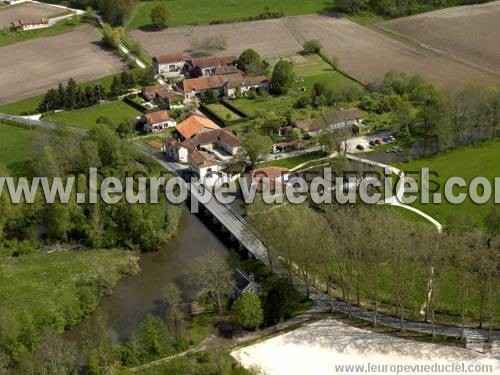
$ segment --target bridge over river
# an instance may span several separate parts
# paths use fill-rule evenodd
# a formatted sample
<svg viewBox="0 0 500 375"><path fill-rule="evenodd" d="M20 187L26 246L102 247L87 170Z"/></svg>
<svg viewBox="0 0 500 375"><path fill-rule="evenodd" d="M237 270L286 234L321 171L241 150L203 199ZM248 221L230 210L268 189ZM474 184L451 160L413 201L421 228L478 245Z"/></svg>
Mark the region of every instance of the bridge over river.
<svg viewBox="0 0 500 375"><path fill-rule="evenodd" d="M221 203L213 197L207 203L203 204L204 207L223 229L228 231L248 254L270 266L267 248L247 221L229 206ZM480 351L484 349L486 341L490 335L488 331L483 329L468 328L463 331L460 327L455 327L435 325L433 329L431 323L406 321L405 326L406 330L429 334L433 333L453 337L465 337L467 341L467 346ZM334 299L312 287L309 290L309 296L314 303L313 307L310 312L326 312L335 310L363 320L371 321L373 313L357 306L350 307L343 301ZM168 171L177 175L182 176L187 167L179 163L167 161L162 153L153 150L136 142L136 146L139 151L152 157L156 160ZM58 125L36 119L19 116L0 114L0 119L2 118L30 125L52 130L56 129L73 131L83 135L88 134L84 129L65 128ZM377 315L378 324L396 329L400 329L400 320L395 317L384 315ZM187 184L190 194L201 203L202 193L198 192L199 184ZM277 262L273 262L272 268L275 273L284 278L288 278L288 272ZM298 290L305 294L307 289L301 278L293 277L293 284ZM490 333L493 341L492 347L497 351L497 343L500 339L500 331L494 331Z"/></svg>

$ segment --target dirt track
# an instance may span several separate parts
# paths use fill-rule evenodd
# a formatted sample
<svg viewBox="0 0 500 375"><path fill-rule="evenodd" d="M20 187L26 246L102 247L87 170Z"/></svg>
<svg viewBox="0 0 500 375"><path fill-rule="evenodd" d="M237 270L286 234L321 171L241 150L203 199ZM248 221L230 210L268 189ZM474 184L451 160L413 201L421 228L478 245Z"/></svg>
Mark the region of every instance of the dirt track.
<svg viewBox="0 0 500 375"><path fill-rule="evenodd" d="M367 82L379 79L388 71L392 69L412 74L419 73L426 78L442 86L462 86L471 81L485 84L500 83L500 76L469 66L432 52L397 40L383 33L360 26L346 19L333 16L307 15L271 20L221 25L173 28L158 32L133 31L132 36L139 41L150 54L179 51L189 52L189 48L193 39L200 39L208 35L225 35L228 45L227 49L222 53L238 54L246 48L253 48L266 57L293 54L300 50L303 42L310 39L319 39L324 47L323 52L330 57L337 56L343 70L362 81Z"/></svg>
<svg viewBox="0 0 500 375"><path fill-rule="evenodd" d="M451 8L431 12L386 22L376 25L394 31L449 56L471 63L500 74L500 1L490 3Z"/></svg>
<svg viewBox="0 0 500 375"><path fill-rule="evenodd" d="M34 19L47 18L63 12L63 10L59 8L48 5L36 3L23 3L18 5L8 7L0 10L0 29L6 27L10 26L11 22L20 19Z"/></svg>
<svg viewBox="0 0 500 375"><path fill-rule="evenodd" d="M48 38L43 38L10 45L0 48L0 105L45 92L48 88L55 87L61 81L65 82L71 77L78 82L82 82L94 79L117 72L123 68L124 64L110 52L104 50L96 44L101 39L100 32L88 26L67 33Z"/></svg>

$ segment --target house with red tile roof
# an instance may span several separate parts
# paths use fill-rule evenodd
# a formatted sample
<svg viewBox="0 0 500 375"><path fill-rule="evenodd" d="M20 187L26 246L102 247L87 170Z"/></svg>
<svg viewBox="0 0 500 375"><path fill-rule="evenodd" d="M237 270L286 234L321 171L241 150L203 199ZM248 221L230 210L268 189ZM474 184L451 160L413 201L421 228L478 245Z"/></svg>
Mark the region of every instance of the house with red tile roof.
<svg viewBox="0 0 500 375"><path fill-rule="evenodd" d="M289 173L288 169L279 167L272 166L268 167L259 168L252 170L246 177L248 184L251 185L254 180L257 184L257 191L260 192L269 189L269 191L275 191L277 186L279 185L283 186L289 179Z"/></svg>
<svg viewBox="0 0 500 375"><path fill-rule="evenodd" d="M220 57L216 56L212 56L210 57L194 58L190 59L189 63L191 67L191 75L196 77L197 76L208 76L215 75L218 69L232 65L237 59L235 56L224 56Z"/></svg>
<svg viewBox="0 0 500 375"><path fill-rule="evenodd" d="M215 129L221 129L216 123L204 116L198 114L194 114L189 117L176 126L176 131L181 141L189 139L200 132L204 130Z"/></svg>
<svg viewBox="0 0 500 375"><path fill-rule="evenodd" d="M176 120L170 117L168 113L164 110L160 110L143 115L141 119L144 125L143 129L147 132L157 132L166 128L173 127L177 125Z"/></svg>
<svg viewBox="0 0 500 375"><path fill-rule="evenodd" d="M177 79L183 78L184 73L188 71L190 67L187 63L190 58L181 53L169 53L167 54L162 54L154 56L152 60L153 70L154 74L157 75L162 76L163 78L176 80Z"/></svg>

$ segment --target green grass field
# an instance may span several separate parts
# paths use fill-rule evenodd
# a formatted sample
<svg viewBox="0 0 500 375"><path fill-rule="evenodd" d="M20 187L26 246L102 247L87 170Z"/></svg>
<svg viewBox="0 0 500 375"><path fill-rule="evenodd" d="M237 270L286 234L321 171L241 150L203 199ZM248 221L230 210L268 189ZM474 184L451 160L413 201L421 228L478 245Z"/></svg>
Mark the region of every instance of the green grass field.
<svg viewBox="0 0 500 375"><path fill-rule="evenodd" d="M306 56L306 61L302 63L294 65L294 71L296 75L296 79L290 91L287 95L277 96L259 96L255 99L240 98L230 102L244 112L252 116L269 112L284 113L289 110L293 110L296 119L305 119L321 113L322 109L303 109L297 110L293 108L296 102L301 96L310 94L315 83L320 82L327 82L332 85L343 82L357 84L335 70L317 55Z"/></svg>
<svg viewBox="0 0 500 375"><path fill-rule="evenodd" d="M35 131L4 124L0 123L0 166L4 167L11 176L17 177L23 175L26 169L26 165L29 161L31 156L31 142L36 135Z"/></svg>
<svg viewBox="0 0 500 375"><path fill-rule="evenodd" d="M431 180L436 180L441 185L439 192L444 194L444 184L447 179L454 176L461 177L469 184L471 180L477 177L484 177L488 179L494 187L494 177L500 177L500 141L494 141L445 153L434 157L416 160L409 163L400 164L395 166L408 172L416 172L425 167L440 174L438 178L431 178ZM439 221L444 224L471 219L481 228L484 224L484 219L493 207L493 198L486 204L476 204L469 197L461 204L456 205L448 202L443 198L442 204L426 204L415 202L414 206L437 219ZM468 188L462 188L454 187L454 194L464 193L468 193ZM414 178L418 176L413 174L408 174Z"/></svg>
<svg viewBox="0 0 500 375"><path fill-rule="evenodd" d="M0 29L0 47L32 39L53 36L71 31L85 23L80 17L74 17L74 18L62 20L58 22L54 25L47 28L18 32L10 30L10 27Z"/></svg>
<svg viewBox="0 0 500 375"><path fill-rule="evenodd" d="M125 120L130 120L142 114L141 112L121 101L115 101L73 111L66 111L47 114L43 116L43 120L65 126L89 129L95 126L97 120L100 116L104 116L110 119L114 125L116 125Z"/></svg>
<svg viewBox="0 0 500 375"><path fill-rule="evenodd" d="M329 4L324 0L215 0L182 0L156 1L140 2L137 12L128 26L129 30L151 26L150 12L156 5L164 5L169 9L170 15L170 26L175 26L229 22L242 20L249 17L254 17L264 12L267 6L272 11L282 11L287 16L315 13L327 10Z"/></svg>
<svg viewBox="0 0 500 375"><path fill-rule="evenodd" d="M27 113L38 113L38 107L40 103L43 99L44 95L38 95L11 103L0 105L0 113L15 115L23 115ZM95 84L100 84L105 90L109 90L112 83L113 78L121 73L117 73L94 80L86 82L82 82L78 83L78 86L83 89L87 87L97 85ZM66 84L66 81L61 83Z"/></svg>
<svg viewBox="0 0 500 375"><path fill-rule="evenodd" d="M80 320L83 313L80 309L82 288L86 280L99 279L105 279L111 287L116 284L123 274L131 268L138 259L133 252L122 250L81 250L77 251L59 251L49 254L38 253L17 257L0 258L0 298L3 306L7 307L12 314L17 317L27 314L32 317L38 327L50 325L61 332L64 327L75 325ZM98 301L98 296L94 295L95 300L92 304L94 309Z"/></svg>
<svg viewBox="0 0 500 375"><path fill-rule="evenodd" d="M220 117L223 119L231 121L242 119L239 115L232 111L228 108L221 104L217 103L213 104L209 104L207 107L210 109Z"/></svg>

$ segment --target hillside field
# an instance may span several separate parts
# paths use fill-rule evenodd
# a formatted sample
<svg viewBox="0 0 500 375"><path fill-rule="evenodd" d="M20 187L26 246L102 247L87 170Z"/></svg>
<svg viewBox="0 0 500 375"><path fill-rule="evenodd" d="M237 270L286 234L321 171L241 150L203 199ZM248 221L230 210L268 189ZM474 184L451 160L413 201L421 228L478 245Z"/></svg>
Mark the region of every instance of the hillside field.
<svg viewBox="0 0 500 375"><path fill-rule="evenodd" d="M317 13L328 10L328 2L323 0L214 0L171 0L169 1L161 0L142 2L139 6L137 12L128 26L131 29L146 28L151 28L151 24L150 13L153 8L159 5L165 5L168 9L170 13L170 26L192 25L238 21L251 17L255 17L264 12L267 8L271 11L283 12L285 16L298 15L312 13Z"/></svg>
<svg viewBox="0 0 500 375"><path fill-rule="evenodd" d="M34 131L9 125L5 125L0 122L0 168L5 168L8 173L13 176L21 176L26 167L27 162L31 159L31 143L36 134Z"/></svg>
<svg viewBox="0 0 500 375"><path fill-rule="evenodd" d="M454 176L463 178L468 184L476 177L486 177L494 186L494 178L499 177L500 165L500 140L490 142L453 151L439 155L430 158L420 159L407 163L396 165L394 166L407 172L412 171L419 171L425 167L440 174L436 180L441 185L439 192L444 194L444 184L447 179ZM442 204L424 204L416 202L412 205L430 215L440 222L444 224L471 219L481 228L484 224L484 220L491 210L493 206L493 197L488 203L480 205L473 202L469 197L461 204L455 205L448 202L443 197ZM454 194L464 193L468 193L468 188L462 188L454 187ZM416 178L415 174L409 174L409 176Z"/></svg>

